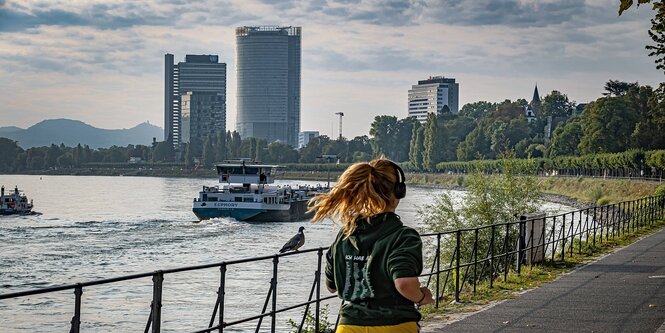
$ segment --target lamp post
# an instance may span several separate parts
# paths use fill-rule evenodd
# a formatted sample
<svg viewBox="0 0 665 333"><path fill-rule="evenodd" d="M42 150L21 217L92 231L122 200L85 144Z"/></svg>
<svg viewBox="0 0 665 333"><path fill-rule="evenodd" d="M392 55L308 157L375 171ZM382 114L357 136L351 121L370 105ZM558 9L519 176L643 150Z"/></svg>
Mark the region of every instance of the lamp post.
<svg viewBox="0 0 665 333"><path fill-rule="evenodd" d="M323 155L319 158L325 159L327 163L327 188L330 188L330 161L338 158L338 156L336 155Z"/></svg>

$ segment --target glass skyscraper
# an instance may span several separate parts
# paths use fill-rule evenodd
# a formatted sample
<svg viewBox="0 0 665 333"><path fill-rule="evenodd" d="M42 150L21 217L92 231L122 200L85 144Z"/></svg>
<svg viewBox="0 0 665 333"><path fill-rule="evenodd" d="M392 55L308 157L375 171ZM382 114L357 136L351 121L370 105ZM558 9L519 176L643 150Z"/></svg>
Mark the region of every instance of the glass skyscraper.
<svg viewBox="0 0 665 333"><path fill-rule="evenodd" d="M179 148L180 142L190 142L189 138L183 138L182 119L182 96L189 92L198 93L213 93L217 101L214 118L220 120L215 123L215 131L226 131L225 121L226 117L226 63L219 63L217 55L186 55L185 62L174 63L174 56L170 54L165 54L165 100L164 105L165 109L164 140L171 140L175 148ZM195 132L188 131L187 134L197 136Z"/></svg>
<svg viewBox="0 0 665 333"><path fill-rule="evenodd" d="M300 93L301 71L301 27L278 27L270 26L250 27L236 27L237 128L242 139L252 137L266 139L269 143L277 141L297 147L300 128Z"/></svg>

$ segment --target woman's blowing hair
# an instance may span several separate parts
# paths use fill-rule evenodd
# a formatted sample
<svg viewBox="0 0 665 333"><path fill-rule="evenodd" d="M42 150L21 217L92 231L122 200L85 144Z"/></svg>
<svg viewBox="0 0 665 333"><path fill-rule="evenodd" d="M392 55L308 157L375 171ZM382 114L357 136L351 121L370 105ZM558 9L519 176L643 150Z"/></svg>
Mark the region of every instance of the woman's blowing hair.
<svg viewBox="0 0 665 333"><path fill-rule="evenodd" d="M395 185L399 180L396 169L392 162L386 159L376 159L369 162L356 163L346 169L335 186L328 193L320 194L310 200L310 206L309 211L316 211L312 221L320 221L326 218L333 218L338 217L342 223L342 229L345 237L349 237L357 227L356 220L360 218L366 219L384 211L391 200L395 200L394 191Z"/></svg>

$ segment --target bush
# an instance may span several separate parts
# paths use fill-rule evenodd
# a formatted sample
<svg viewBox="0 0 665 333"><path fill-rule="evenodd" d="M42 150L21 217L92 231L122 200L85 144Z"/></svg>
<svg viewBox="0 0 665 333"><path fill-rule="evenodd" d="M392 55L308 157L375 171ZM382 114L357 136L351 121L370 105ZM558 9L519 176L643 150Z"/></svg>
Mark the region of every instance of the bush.
<svg viewBox="0 0 665 333"><path fill-rule="evenodd" d="M458 177L457 178L457 185L460 187L464 186L465 177L464 176L460 176Z"/></svg>
<svg viewBox="0 0 665 333"><path fill-rule="evenodd" d="M586 193L587 198L592 202L597 202L601 197L605 196L605 191L602 185L596 185L596 186L587 190Z"/></svg>
<svg viewBox="0 0 665 333"><path fill-rule="evenodd" d="M656 188L654 192L654 196L665 196L665 184L661 184Z"/></svg>
<svg viewBox="0 0 665 333"><path fill-rule="evenodd" d="M610 204L611 201L608 196L604 195L603 196L598 199L597 198L596 204L597 206L601 206Z"/></svg>
<svg viewBox="0 0 665 333"><path fill-rule="evenodd" d="M462 204L446 192L435 198L434 204L427 204L419 208L418 212L425 226L420 230L424 233L439 233L458 229L473 228L499 223L513 221L520 215L534 212L538 209L540 194L534 175L516 176L520 170L513 167L512 159L503 159L503 173L499 175L486 175L480 171L471 173L463 180L468 190L467 194ZM494 235L490 233L491 228L486 228L479 231L477 248L479 253L488 253L493 235L496 239L503 239L505 235L505 228L497 228ZM444 236L441 241L441 262L451 262L455 255L455 237ZM460 246L461 258L471 258L475 241L472 233L463 233ZM512 231L506 244L515 244L516 232ZM499 254L502 250L503 242L495 242L495 252ZM430 239L425 239L426 246L433 246Z"/></svg>

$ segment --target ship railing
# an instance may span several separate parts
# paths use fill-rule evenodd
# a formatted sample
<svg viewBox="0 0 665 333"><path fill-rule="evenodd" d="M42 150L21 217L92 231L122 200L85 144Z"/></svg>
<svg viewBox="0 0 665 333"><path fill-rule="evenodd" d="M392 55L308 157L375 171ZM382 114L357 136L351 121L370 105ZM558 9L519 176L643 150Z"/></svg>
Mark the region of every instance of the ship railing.
<svg viewBox="0 0 665 333"><path fill-rule="evenodd" d="M566 261L574 252L581 253L597 245L650 226L665 217L665 196L654 196L607 205L595 206L551 216L522 216L519 220L476 227L423 234L425 259L429 270L420 276L422 282L433 290L436 308L446 299L461 302L460 293L475 293L478 283L485 282L493 289L495 281L502 279L506 281L510 272L520 274L524 267ZM315 333L330 323L322 322L322 303L336 299L337 295L321 296L322 265L325 247L321 247L293 252L170 269L73 284L5 294L0 294L0 300L37 295L69 290L74 292L74 309L70 332L79 333L81 325L82 294L89 287L152 277L152 300L145 332L161 333L163 283L171 274L215 268L220 271L212 314L206 327L194 332L223 332L225 328L256 321L256 333L261 330L265 318L269 318L270 332L277 332L277 315L295 309L305 309L296 331L301 332L309 315ZM261 312L247 317L231 318L227 310L240 307L227 302L227 294L238 289L227 288L229 270L243 264L265 262L272 266L267 292ZM306 301L290 305L278 298L278 288L287 288L278 285L280 262L284 257L303 256L316 253L316 267L310 277L313 281ZM307 274L301 257L296 262L299 279L306 278ZM314 306L313 315L309 312Z"/></svg>

